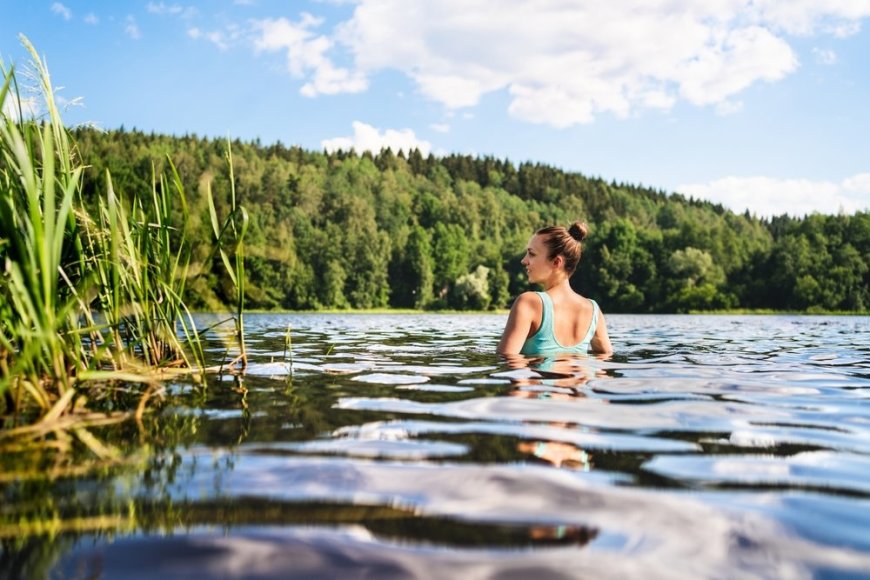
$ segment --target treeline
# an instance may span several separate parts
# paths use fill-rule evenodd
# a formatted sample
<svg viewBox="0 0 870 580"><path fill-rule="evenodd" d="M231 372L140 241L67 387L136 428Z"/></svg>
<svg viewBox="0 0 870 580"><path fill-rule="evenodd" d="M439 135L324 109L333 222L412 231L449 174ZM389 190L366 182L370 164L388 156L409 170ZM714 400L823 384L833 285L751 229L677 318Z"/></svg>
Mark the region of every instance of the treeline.
<svg viewBox="0 0 870 580"><path fill-rule="evenodd" d="M601 180L539 164L455 155L440 157L395 153L311 152L296 146L232 141L237 200L249 211L250 223L246 239L247 305L259 309L379 308L384 307L478 309L507 307L514 295L529 288L519 261L531 233L539 227L582 219L590 224L590 235L574 283L579 292L597 299L607 312L669 312L737 308L866 311L870 306L870 214L812 215L800 220L783 216L768 220L728 211L720 205L632 185ZM127 199L150 194L152 170L164 171L169 157L184 181L190 212L188 239L194 241L193 260L197 274L188 285L190 304L213 310L231 302L233 287L213 256L206 189L210 183L220 214L230 205L225 141L190 136L176 137L121 130L106 132L78 128L74 133L82 159L90 166L83 181L86 201L106 187L106 170L110 171L114 189Z"/></svg>

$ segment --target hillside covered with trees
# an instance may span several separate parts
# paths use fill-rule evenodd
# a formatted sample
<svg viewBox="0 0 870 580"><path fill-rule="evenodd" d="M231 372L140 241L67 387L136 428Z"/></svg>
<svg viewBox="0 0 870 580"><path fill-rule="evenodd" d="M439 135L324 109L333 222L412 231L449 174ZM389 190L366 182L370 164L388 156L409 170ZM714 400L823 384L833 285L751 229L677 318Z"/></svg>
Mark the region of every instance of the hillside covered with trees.
<svg viewBox="0 0 870 580"><path fill-rule="evenodd" d="M395 154L387 149L378 154L312 152L296 147L234 141L232 145L237 198L251 218L246 241L247 306L262 309L421 308L487 309L508 307L514 295L529 288L519 261L531 233L539 227L583 219L591 229L574 283L579 292L597 299L606 312L674 312L732 308L867 311L870 307L870 214L763 219L734 213L716 205L638 186L608 182L540 164L456 155L443 157ZM126 199L150 194L153 167L161 173L170 157L183 180L188 199L190 239L202 241L192 249L196 276L188 283L189 303L205 309L222 308L233 292L218 259L210 255L212 243L206 188L210 182L220 214L230 203L225 141L190 136L176 137L121 130L104 132L84 128L73 131L82 160L89 166L84 178L85 200L105 189L108 168L116 192Z"/></svg>

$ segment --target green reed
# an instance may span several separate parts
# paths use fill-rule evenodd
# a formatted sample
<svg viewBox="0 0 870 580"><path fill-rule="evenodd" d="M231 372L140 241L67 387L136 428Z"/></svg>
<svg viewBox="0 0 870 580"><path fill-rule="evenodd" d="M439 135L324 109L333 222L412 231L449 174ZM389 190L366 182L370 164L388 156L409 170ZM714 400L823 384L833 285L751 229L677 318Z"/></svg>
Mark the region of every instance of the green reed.
<svg viewBox="0 0 870 580"><path fill-rule="evenodd" d="M245 288L244 241L249 221L248 214L244 207L237 204L231 146L228 140L227 147L227 161L229 172L230 194L230 206L228 214L222 223L219 221L210 182L207 188L207 193L211 223L216 244L214 251L218 252L236 291L236 298L235 302L236 310L234 318L235 326L235 337L239 345L240 355L233 364L237 363L244 369L247 365L247 355L244 336L244 298ZM227 250L229 246L233 258L232 263Z"/></svg>
<svg viewBox="0 0 870 580"><path fill-rule="evenodd" d="M106 199L99 198L96 219L85 213L82 218L88 250L86 256L88 267L98 278L96 301L105 318L105 326L111 330L109 353L113 368L120 369L129 366L128 358L140 359L146 367L183 366L204 368L204 358L193 320L183 301L184 288L188 277L190 251L186 236L188 216L186 197L180 178L170 160L171 181L152 170L152 190L145 198L134 198L129 207L116 195L110 175L106 174ZM177 201L180 207L181 217L177 224L172 205Z"/></svg>
<svg viewBox="0 0 870 580"><path fill-rule="evenodd" d="M18 112L0 117L0 226L3 232L2 253L4 276L1 285L4 304L0 335L0 356L5 362L0 384L0 391L11 390L16 408L26 394L46 413L55 405L71 398L71 377L84 369L80 335L75 332L77 315L72 289L66 281L76 279L81 272L74 266L80 257L81 247L77 239L73 204L81 181L82 167L75 163L72 147L55 105L49 76L44 67L39 66L39 88L45 99L47 118L42 124L26 120L21 107L21 98L14 70L3 67L4 84L0 97L0 106L11 99ZM25 46L36 59L35 49L24 39ZM52 385L52 390L45 388L46 381Z"/></svg>
<svg viewBox="0 0 870 580"><path fill-rule="evenodd" d="M13 428L22 412L42 426L77 413L83 416L89 381L155 382L170 368L177 367L200 373L206 369L198 331L183 298L189 274L190 248L187 238L188 210L181 178L170 160L168 176L152 170L152 190L123 198L114 190L110 174L105 175L105 194L95 200L96 209L89 211L81 197L83 166L56 107L49 74L30 42L21 38L33 60L39 92L44 101L45 115L37 120L25 116L15 70L0 63L3 77L0 99L0 239L0 410L5 416L14 411L16 418L4 424L6 436L23 428ZM237 332L244 353L242 317L244 282L243 240L248 215L236 204L233 190L232 211L224 226L235 241L235 268L229 272L239 290Z"/></svg>

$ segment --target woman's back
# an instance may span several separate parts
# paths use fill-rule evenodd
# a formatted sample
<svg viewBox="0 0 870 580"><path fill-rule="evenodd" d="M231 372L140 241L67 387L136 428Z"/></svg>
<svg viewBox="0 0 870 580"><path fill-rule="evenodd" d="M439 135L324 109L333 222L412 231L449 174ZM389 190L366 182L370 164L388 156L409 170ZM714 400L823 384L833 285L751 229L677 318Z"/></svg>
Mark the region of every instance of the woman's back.
<svg viewBox="0 0 870 580"><path fill-rule="evenodd" d="M556 300L548 292L537 292L540 302L540 310L535 312L533 322L530 328L530 335L525 341L521 349L522 354L548 354L560 352L580 353L584 354L588 352L598 324L598 308L594 301L589 300L573 293L561 296L557 295Z"/></svg>
<svg viewBox="0 0 870 580"><path fill-rule="evenodd" d="M559 344L568 346L578 344L587 337L593 317L595 308L592 301L577 294L554 299L550 296L553 303L554 316L553 321L553 331L554 337Z"/></svg>

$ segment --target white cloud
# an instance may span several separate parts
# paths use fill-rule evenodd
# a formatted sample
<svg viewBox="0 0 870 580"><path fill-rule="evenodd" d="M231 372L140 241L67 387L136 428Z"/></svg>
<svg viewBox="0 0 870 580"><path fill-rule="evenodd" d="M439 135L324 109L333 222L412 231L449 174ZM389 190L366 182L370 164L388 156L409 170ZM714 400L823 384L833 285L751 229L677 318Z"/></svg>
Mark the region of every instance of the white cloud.
<svg viewBox="0 0 870 580"><path fill-rule="evenodd" d="M396 130L388 129L382 133L376 127L354 120L353 125L354 135L350 137L338 137L322 141L321 146L328 152L343 150L348 151L352 149L358 152L369 151L375 154L388 147L395 153L401 150L407 153L416 148L425 156L429 154L432 146L429 142L417 139L413 131L409 129Z"/></svg>
<svg viewBox="0 0 870 580"><path fill-rule="evenodd" d="M831 181L816 181L805 179L779 179L759 176L749 177L727 177L707 183L681 185L675 189L680 193L722 204L733 211L741 213L748 209L751 213L767 217L784 214L802 216L815 212L830 214L844 211L848 213L870 210L870 173L863 173L844 179L838 183Z"/></svg>
<svg viewBox="0 0 870 580"><path fill-rule="evenodd" d="M86 24L93 25L97 25L99 22L99 18L93 13L89 13L83 19Z"/></svg>
<svg viewBox="0 0 870 580"><path fill-rule="evenodd" d="M790 0L786 2L779 0L759 0L739 3L749 5L748 11L754 19L791 34L808 36L821 31L841 37L851 35L860 30L860 19L870 16L870 4L865 0Z"/></svg>
<svg viewBox="0 0 870 580"><path fill-rule="evenodd" d="M448 133L450 130L450 124L443 124L435 123L430 125L430 129L437 132L442 133Z"/></svg>
<svg viewBox="0 0 870 580"><path fill-rule="evenodd" d="M681 101L714 109L719 115L739 113L744 105L738 95L756 83L779 81L799 69L798 58L790 43L794 36L831 35L841 37L858 32L863 19L870 18L870 0L621 0L615 3L598 0L539 0L532 2L493 0L348 0L355 5L351 18L323 31L324 20L305 12L295 21L283 18L253 21L245 32L258 52L284 53L288 73L304 82L299 92L309 97L366 91L369 78L382 70L400 71L412 80L420 94L444 106L447 111L474 108L487 93L502 92L510 97L508 112L523 121L561 127L590 123L603 114L624 118L646 110L668 110ZM837 56L831 51L816 51L816 58L828 63ZM226 39L202 34L224 50ZM151 4L154 10L168 10L177 5ZM327 3L346 3L342 0L323 0Z"/></svg>
<svg viewBox="0 0 870 580"><path fill-rule="evenodd" d="M365 90L368 85L365 77L362 73L335 66L327 53L333 48L333 41L326 36L316 34L311 30L321 26L322 20L305 13L299 22L293 22L284 18L263 20L255 22L256 36L254 42L257 51L276 52L285 52L289 72L295 77L308 79L299 92L306 96L312 97L322 94L355 93Z"/></svg>
<svg viewBox="0 0 870 580"><path fill-rule="evenodd" d="M678 81L680 94L691 103L698 105L717 104L742 91L758 80L773 81L781 79L797 67L797 59L790 47L782 40L763 28L747 27L728 33L713 50L703 50L694 58L687 62L677 63L678 71L673 80Z"/></svg>
<svg viewBox="0 0 870 580"><path fill-rule="evenodd" d="M140 39L142 35L135 18L131 15L126 16L125 32L130 38L135 39Z"/></svg>
<svg viewBox="0 0 870 580"><path fill-rule="evenodd" d="M842 185L847 192L863 196L864 204L866 205L870 205L870 173L862 173L843 180Z"/></svg>
<svg viewBox="0 0 870 580"><path fill-rule="evenodd" d="M829 31L835 36L839 38L845 38L857 34L861 28L861 22L848 22L848 23L832 27Z"/></svg>
<svg viewBox="0 0 870 580"><path fill-rule="evenodd" d="M10 90L6 96L2 106L2 114L17 123L22 118L37 118L41 113L41 108L39 100L34 96L23 98L19 100L17 94Z"/></svg>
<svg viewBox="0 0 870 580"><path fill-rule="evenodd" d="M381 70L399 70L414 81L420 93L450 109L474 107L486 93L505 90L511 99L508 112L519 119L561 127L591 122L601 113L624 117L645 109L667 110L681 100L700 106L714 106L718 112L734 113L741 104L736 96L757 82L776 82L798 69L798 58L789 43L789 36L825 34L844 35L856 32L864 18L870 17L870 3L866 0L719 0L700 2L693 0L627 0L618 2L547 0L507 3L497 0L359 0L352 17L330 31L314 32L323 22L307 14L297 23L284 19L260 21L256 43L260 50L286 50L290 72L307 81L302 93L312 96L365 90L368 77ZM340 67L333 63L349 56L353 64Z"/></svg>
<svg viewBox="0 0 870 580"><path fill-rule="evenodd" d="M197 14L197 9L192 6L185 6L178 4L167 4L161 1L162 2L149 2L146 6L147 11L152 14L178 16L185 18L189 18Z"/></svg>
<svg viewBox="0 0 870 580"><path fill-rule="evenodd" d="M72 14L71 10L60 2L54 2L51 7L51 11L56 14L60 15L64 20L69 20L72 18Z"/></svg>
<svg viewBox="0 0 870 580"><path fill-rule="evenodd" d="M212 31L205 34L205 38L211 42L221 50L224 51L228 49L229 45L227 40L224 35L221 31Z"/></svg>
<svg viewBox="0 0 870 580"><path fill-rule="evenodd" d="M219 30L215 30L207 31L195 26L187 29L186 33L188 37L195 40L204 39L215 45L219 50L224 51L235 45L245 36L246 31L236 24L230 24Z"/></svg>
<svg viewBox="0 0 870 580"><path fill-rule="evenodd" d="M743 105L742 101L723 101L716 104L716 114L720 116L726 116L738 113L743 110Z"/></svg>
<svg viewBox="0 0 870 580"><path fill-rule="evenodd" d="M833 50L827 49L822 49L815 47L811 50L814 56L817 63L825 65L834 65L837 61L837 54Z"/></svg>

